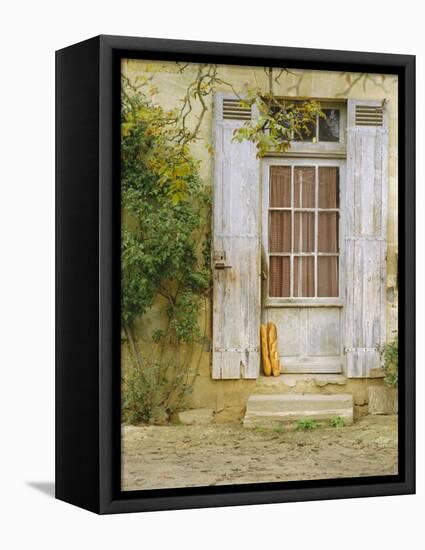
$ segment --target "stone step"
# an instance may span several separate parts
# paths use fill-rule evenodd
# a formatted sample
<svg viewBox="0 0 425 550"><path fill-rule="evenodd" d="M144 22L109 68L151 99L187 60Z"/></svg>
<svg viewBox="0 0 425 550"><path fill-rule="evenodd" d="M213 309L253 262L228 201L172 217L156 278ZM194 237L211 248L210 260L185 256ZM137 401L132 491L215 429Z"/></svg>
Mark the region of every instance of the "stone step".
<svg viewBox="0 0 425 550"><path fill-rule="evenodd" d="M347 381L346 377L342 374L317 374L309 373L307 374L282 374L276 377L272 376L265 376L261 375L258 377L256 387L253 393L260 394L291 393L317 393L320 388L337 388L346 385Z"/></svg>
<svg viewBox="0 0 425 550"><path fill-rule="evenodd" d="M337 416L343 417L347 425L353 423L353 396L350 394L336 394L332 395L312 394L253 394L248 398L246 412L243 421L243 425L248 428L257 427L271 428L283 423L294 422L303 419L310 419L318 421L326 421Z"/></svg>

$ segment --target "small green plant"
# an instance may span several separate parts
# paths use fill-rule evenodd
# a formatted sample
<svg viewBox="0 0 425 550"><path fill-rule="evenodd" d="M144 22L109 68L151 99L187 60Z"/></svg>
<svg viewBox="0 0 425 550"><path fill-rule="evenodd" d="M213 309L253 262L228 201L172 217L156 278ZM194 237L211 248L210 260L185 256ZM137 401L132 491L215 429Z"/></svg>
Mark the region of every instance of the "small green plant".
<svg viewBox="0 0 425 550"><path fill-rule="evenodd" d="M314 430L318 428L318 424L316 420L312 419L302 419L297 422L296 427L295 426L296 431L303 431Z"/></svg>
<svg viewBox="0 0 425 550"><path fill-rule="evenodd" d="M330 419L330 426L334 427L335 428L345 427L346 424L344 418L340 416L337 416Z"/></svg>
<svg viewBox="0 0 425 550"><path fill-rule="evenodd" d="M192 381L188 379L186 371L176 368L175 363L170 361L161 361L147 360L143 358L143 365L132 367L126 370L122 382L122 420L127 423L136 425L141 423L154 424L164 424L175 414L183 400L191 390Z"/></svg>
<svg viewBox="0 0 425 550"><path fill-rule="evenodd" d="M273 431L276 433L282 433L284 432L284 428L283 425L279 424L281 425L276 426Z"/></svg>
<svg viewBox="0 0 425 550"><path fill-rule="evenodd" d="M384 345L381 349L381 359L383 364L384 374L384 379L387 384L391 387L397 387L398 383L398 335L396 335L393 341Z"/></svg>
<svg viewBox="0 0 425 550"><path fill-rule="evenodd" d="M262 433L266 431L266 429L265 428L260 426L256 426L254 429L255 432L258 433Z"/></svg>

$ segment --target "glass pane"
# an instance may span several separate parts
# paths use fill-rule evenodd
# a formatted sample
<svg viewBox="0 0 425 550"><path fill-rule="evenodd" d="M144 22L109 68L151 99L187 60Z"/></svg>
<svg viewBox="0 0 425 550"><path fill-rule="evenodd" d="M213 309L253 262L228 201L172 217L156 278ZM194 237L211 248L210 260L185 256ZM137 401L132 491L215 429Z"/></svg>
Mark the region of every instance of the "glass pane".
<svg viewBox="0 0 425 550"><path fill-rule="evenodd" d="M269 297L290 297L290 258L286 256L270 256L269 277Z"/></svg>
<svg viewBox="0 0 425 550"><path fill-rule="evenodd" d="M318 252L334 253L338 252L338 212L319 212L318 216Z"/></svg>
<svg viewBox="0 0 425 550"><path fill-rule="evenodd" d="M315 167L295 167L294 172L294 204L295 208L303 207L304 208L315 208Z"/></svg>
<svg viewBox="0 0 425 550"><path fill-rule="evenodd" d="M293 141L300 142L300 141L307 142L316 142L316 122L308 122L305 124L305 128L301 128L298 133L294 134Z"/></svg>
<svg viewBox="0 0 425 550"><path fill-rule="evenodd" d="M283 211L270 211L269 224L269 249L270 253L277 252L291 252L291 212Z"/></svg>
<svg viewBox="0 0 425 550"><path fill-rule="evenodd" d="M318 199L319 205L318 203L319 208L339 208L339 171L338 167L319 167L319 188L318 192L319 196Z"/></svg>
<svg viewBox="0 0 425 550"><path fill-rule="evenodd" d="M338 297L339 293L338 286L338 257L334 256L322 257L318 256L318 297Z"/></svg>
<svg viewBox="0 0 425 550"><path fill-rule="evenodd" d="M270 207L291 207L291 167L287 166L273 166L270 170Z"/></svg>
<svg viewBox="0 0 425 550"><path fill-rule="evenodd" d="M337 109L321 109L325 117L319 117L319 141L335 142L339 142L340 126L340 111Z"/></svg>
<svg viewBox="0 0 425 550"><path fill-rule="evenodd" d="M294 257L294 284L293 295L296 297L314 297L314 256L308 256L306 257Z"/></svg>
<svg viewBox="0 0 425 550"><path fill-rule="evenodd" d="M314 213L310 212L295 212L294 225L294 251L307 253L310 252L314 252L315 241L314 236Z"/></svg>
<svg viewBox="0 0 425 550"><path fill-rule="evenodd" d="M293 115L297 124L297 131L294 130L293 141L298 141L314 142L316 141L317 125L317 117L315 117L315 120L307 123L303 123L303 119L305 114L306 114L305 103L304 101L296 101L288 100L285 106L286 110Z"/></svg>

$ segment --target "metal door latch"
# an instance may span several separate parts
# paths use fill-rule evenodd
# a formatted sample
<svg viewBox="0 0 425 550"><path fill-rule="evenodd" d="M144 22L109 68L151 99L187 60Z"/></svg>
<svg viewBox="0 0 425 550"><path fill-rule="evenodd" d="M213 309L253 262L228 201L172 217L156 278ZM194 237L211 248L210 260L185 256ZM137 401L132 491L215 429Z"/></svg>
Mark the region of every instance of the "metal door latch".
<svg viewBox="0 0 425 550"><path fill-rule="evenodd" d="M214 268L222 270L223 269L229 269L233 266L229 265L226 265L226 255L225 251L216 251L214 254Z"/></svg>

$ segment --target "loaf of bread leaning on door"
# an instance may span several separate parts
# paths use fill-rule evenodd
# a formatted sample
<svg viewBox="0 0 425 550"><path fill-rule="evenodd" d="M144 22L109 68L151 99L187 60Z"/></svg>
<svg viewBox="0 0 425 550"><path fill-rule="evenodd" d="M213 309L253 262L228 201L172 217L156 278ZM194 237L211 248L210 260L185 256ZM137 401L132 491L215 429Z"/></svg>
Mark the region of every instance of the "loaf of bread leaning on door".
<svg viewBox="0 0 425 550"><path fill-rule="evenodd" d="M274 323L269 322L267 325L261 324L260 329L261 349L262 353L263 369L265 376L270 376L272 373L275 377L280 375L280 364L277 340L277 329Z"/></svg>

